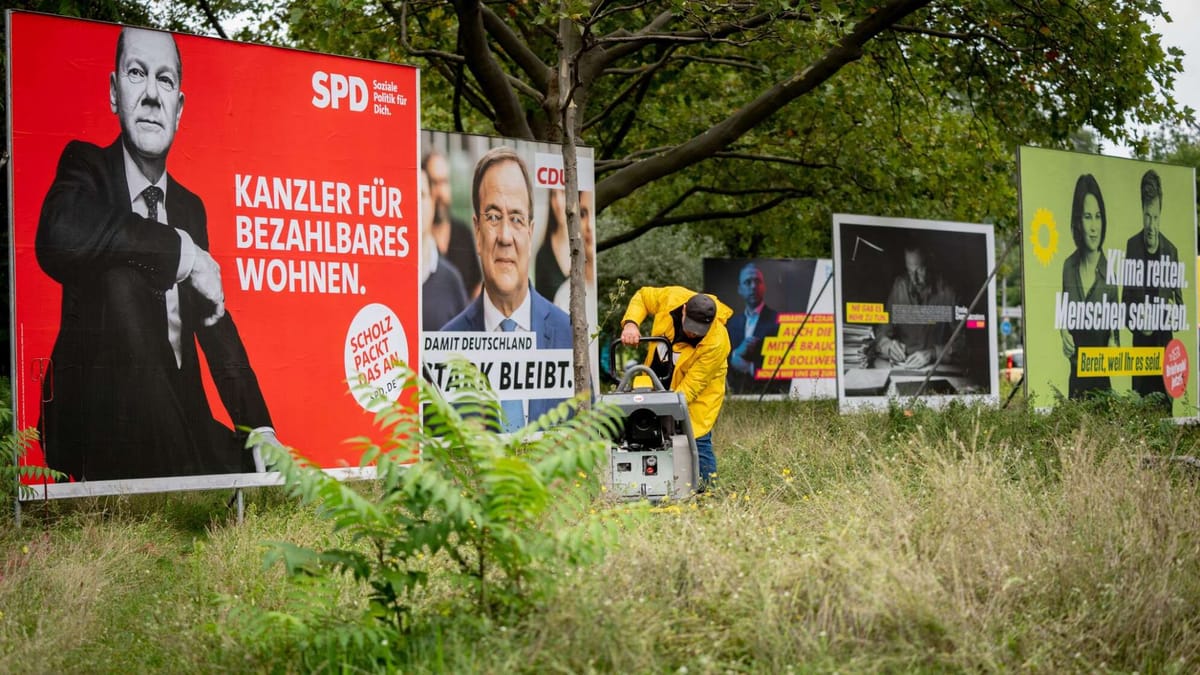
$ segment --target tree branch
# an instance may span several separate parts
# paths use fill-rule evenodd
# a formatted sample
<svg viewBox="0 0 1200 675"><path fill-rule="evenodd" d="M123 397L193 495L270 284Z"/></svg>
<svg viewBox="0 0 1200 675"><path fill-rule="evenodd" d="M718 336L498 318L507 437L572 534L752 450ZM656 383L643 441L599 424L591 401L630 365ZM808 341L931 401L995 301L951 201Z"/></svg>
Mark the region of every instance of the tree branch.
<svg viewBox="0 0 1200 675"><path fill-rule="evenodd" d="M217 16L208 0L199 0L199 5L208 22L222 39L228 39L227 35L220 23Z"/></svg>
<svg viewBox="0 0 1200 675"><path fill-rule="evenodd" d="M604 140L596 158L606 158L614 155L632 129L638 113L644 100L650 89L653 80L648 77L641 81L642 86L636 91L632 104L618 127L610 137Z"/></svg>
<svg viewBox="0 0 1200 675"><path fill-rule="evenodd" d="M626 100L631 93L639 89L644 89L653 76L669 61L672 49L668 49L661 59L655 62L644 66L639 69L640 73L638 78L626 84L623 90L613 96L603 110L584 122L583 128L587 129L604 119L618 106Z"/></svg>
<svg viewBox="0 0 1200 675"><path fill-rule="evenodd" d="M728 36L769 25L776 21L806 20L810 19L808 14L792 11L776 13L761 13L742 21L725 23L713 27L674 32L659 32L661 28L670 23L676 16L668 11L658 15L651 23L636 33L625 31L615 31L596 40L598 45L611 45L604 50L606 55L605 63L611 63L651 44L709 42L729 42Z"/></svg>
<svg viewBox="0 0 1200 675"><path fill-rule="evenodd" d="M694 187L686 192L669 207L642 224L630 230L596 243L597 253L634 240L652 230L676 225L725 219L744 218L765 212L787 201L810 195L807 191L788 189L781 189L775 197L764 202L743 210L733 211L707 211L699 213L677 216L663 215L684 199L697 191ZM772 191L763 190L761 191L744 191L744 194L764 193ZM703 191L717 191L705 189Z"/></svg>
<svg viewBox="0 0 1200 675"><path fill-rule="evenodd" d="M531 90L543 92L547 91L553 74L553 68L544 63L506 23L488 7L484 6L481 9L485 29L495 39L502 49L522 71L530 77L533 83Z"/></svg>
<svg viewBox="0 0 1200 675"><path fill-rule="evenodd" d="M442 62L430 62L434 70L438 72L441 77L453 86L456 98L460 97L467 99L469 105L481 113L489 120L495 120L495 113L481 93L471 87L469 82L462 74L463 63L455 66ZM454 112L457 128L461 133L460 114L456 106Z"/></svg>
<svg viewBox="0 0 1200 675"><path fill-rule="evenodd" d="M407 18L408 2L401 3L401 7L398 11L393 2L382 2L384 10L400 28L400 39L401 45L409 56L423 57L427 59L459 64L465 64L465 58L458 54L437 50L419 49L414 47L408 39Z"/></svg>
<svg viewBox="0 0 1200 675"><path fill-rule="evenodd" d="M480 0L455 0L455 6L459 21L459 32L462 42L462 48L467 64L483 92L484 97L495 109L495 126L498 133L504 136L529 140L534 140L534 135L515 91L510 85L509 78L496 60L488 44Z"/></svg>
<svg viewBox="0 0 1200 675"><path fill-rule="evenodd" d="M720 158L752 161L758 163L772 163L803 167L813 169L841 168L838 164L811 162L791 157L787 157L730 151L714 152L713 157Z"/></svg>
<svg viewBox="0 0 1200 675"><path fill-rule="evenodd" d="M636 151L620 159L614 160L598 161L595 165L596 171L614 171L635 164L639 157L646 157L670 151L677 146L660 146Z"/></svg>
<svg viewBox="0 0 1200 675"><path fill-rule="evenodd" d="M545 94L524 81L515 76L506 74L509 84L517 91L529 97L540 106L544 103L545 98Z"/></svg>
<svg viewBox="0 0 1200 675"><path fill-rule="evenodd" d="M601 50L602 57L597 59L596 67L600 71L609 64L617 61L642 49L646 45L633 42L625 42ZM631 33L623 29L609 34L609 36L638 35L656 31L669 24L675 15L668 11L656 15L650 23L636 33ZM599 37L597 41L605 39Z"/></svg>
<svg viewBox="0 0 1200 675"><path fill-rule="evenodd" d="M997 36L982 32L973 32L963 33L937 30L906 25L896 24L889 29L895 32L921 35L938 38L965 42L982 41L988 41L1011 53L1019 53L1023 50L1009 44Z"/></svg>
<svg viewBox="0 0 1200 675"><path fill-rule="evenodd" d="M933 0L890 0L858 22L850 32L803 70L767 89L752 101L710 129L697 135L666 153L643 160L620 169L596 184L595 197L598 214L611 203L630 194L643 185L686 168L725 148L786 105L821 85L848 64L861 58L864 45L888 28L914 12L928 5Z"/></svg>
<svg viewBox="0 0 1200 675"><path fill-rule="evenodd" d="M605 8L606 3L605 0L600 0L594 3L591 9L589 22L593 24L621 13L631 12L640 9L642 9L653 4L650 0L645 0L628 5L620 5L609 8Z"/></svg>
<svg viewBox="0 0 1200 675"><path fill-rule="evenodd" d="M745 58L727 57L723 58L688 55L684 54L677 57L678 60L691 63L698 63L711 65L715 65L766 72L768 68L761 63Z"/></svg>
<svg viewBox="0 0 1200 675"><path fill-rule="evenodd" d="M735 57L706 57L683 54L672 56L672 61L684 63L697 63L760 71L764 72L767 70L765 66L750 59ZM601 74L607 76L627 77L633 75L638 75L645 71L646 65L623 68L606 68ZM679 46L673 44L670 48L674 51Z"/></svg>

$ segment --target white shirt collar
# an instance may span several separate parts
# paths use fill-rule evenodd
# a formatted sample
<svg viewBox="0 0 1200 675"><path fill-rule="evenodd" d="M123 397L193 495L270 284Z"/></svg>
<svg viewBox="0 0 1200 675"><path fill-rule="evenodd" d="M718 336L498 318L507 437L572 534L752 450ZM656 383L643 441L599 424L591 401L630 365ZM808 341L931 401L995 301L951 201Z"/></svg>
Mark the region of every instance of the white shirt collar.
<svg viewBox="0 0 1200 675"><path fill-rule="evenodd" d="M423 265L421 265L420 280L422 284L437 270L439 254L435 239L431 236L421 239Z"/></svg>
<svg viewBox="0 0 1200 675"><path fill-rule="evenodd" d="M143 175L126 148L122 140L121 145L130 203L145 205L141 201L142 192L151 185L150 181ZM163 204L165 205L167 197L167 175L165 171L155 184L163 191ZM166 221L165 207L160 214L159 221ZM140 215L145 215L146 211L143 207Z"/></svg>
<svg viewBox="0 0 1200 675"><path fill-rule="evenodd" d="M527 291L524 299L511 316L506 317L497 309L488 296L485 288L482 293L485 331L490 332L499 330L499 324L506 318L512 318L517 323L517 330L530 331L532 314L531 305L531 292Z"/></svg>

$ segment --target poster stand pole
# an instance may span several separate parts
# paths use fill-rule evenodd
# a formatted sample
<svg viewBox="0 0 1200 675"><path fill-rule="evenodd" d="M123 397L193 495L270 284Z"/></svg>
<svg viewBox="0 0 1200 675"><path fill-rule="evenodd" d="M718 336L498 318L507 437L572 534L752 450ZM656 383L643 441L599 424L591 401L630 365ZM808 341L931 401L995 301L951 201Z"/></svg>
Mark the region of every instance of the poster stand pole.
<svg viewBox="0 0 1200 675"><path fill-rule="evenodd" d="M1015 242L1010 239L1003 253L979 289L964 315L949 338L943 345L933 366L929 368L921 385L909 400L907 407L911 408L916 401L922 396L929 381L944 357L948 345L952 344L963 329L970 315L986 291L988 286L995 277L1000 266L1007 258L1009 254L1015 247ZM1018 233L1016 241L1020 241L1020 234Z"/></svg>
<svg viewBox="0 0 1200 675"><path fill-rule="evenodd" d="M236 503L236 521L239 526L243 525L244 521L244 497L242 488L239 487L234 489L234 494L227 504L227 508L233 507Z"/></svg>
<svg viewBox="0 0 1200 675"><path fill-rule="evenodd" d="M1024 373L1022 373L1021 377L1015 385L1014 385L1012 390L1001 407L1002 409L1006 409L1011 401L1015 396L1016 393L1021 390L1025 377Z"/></svg>
<svg viewBox="0 0 1200 675"><path fill-rule="evenodd" d="M810 304L804 318L785 351L781 357L770 377L764 382L756 403L762 403L765 394L771 383L775 378L786 359L811 316L812 311L820 300L828 286L830 281L833 277L832 268L829 274L817 295Z"/></svg>

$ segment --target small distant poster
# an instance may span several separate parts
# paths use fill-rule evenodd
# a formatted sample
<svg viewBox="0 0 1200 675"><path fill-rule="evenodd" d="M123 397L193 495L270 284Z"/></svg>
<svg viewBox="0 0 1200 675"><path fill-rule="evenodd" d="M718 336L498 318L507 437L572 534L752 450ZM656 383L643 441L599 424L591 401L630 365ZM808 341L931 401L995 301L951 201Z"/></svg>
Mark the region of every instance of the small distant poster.
<svg viewBox="0 0 1200 675"><path fill-rule="evenodd" d="M712 258L704 260L704 291L715 295L736 312L727 324L731 346L727 379L727 395L733 398L797 399L830 398L836 397L836 342L834 335L832 259Z"/></svg>
<svg viewBox="0 0 1200 675"><path fill-rule="evenodd" d="M998 401L998 374L994 277L994 233L990 225L835 214L834 240L838 397L841 411L883 407L917 401L938 408L953 400Z"/></svg>
<svg viewBox="0 0 1200 675"><path fill-rule="evenodd" d="M1193 168L1071 152L1023 147L1018 150L1022 225L1026 384L1029 399L1038 407L1052 406L1059 398L1078 399L1104 392L1132 393L1154 398L1166 416L1180 418L1197 416L1196 358L1197 354L1196 301L1196 247L1195 181Z"/></svg>

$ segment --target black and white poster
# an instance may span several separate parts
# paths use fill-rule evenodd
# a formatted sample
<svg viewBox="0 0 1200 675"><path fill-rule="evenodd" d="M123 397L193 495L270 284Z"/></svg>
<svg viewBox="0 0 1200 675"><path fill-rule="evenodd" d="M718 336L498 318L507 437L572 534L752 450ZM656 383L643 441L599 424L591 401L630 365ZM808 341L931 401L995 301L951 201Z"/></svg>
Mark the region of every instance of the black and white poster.
<svg viewBox="0 0 1200 675"><path fill-rule="evenodd" d="M892 400L905 405L917 395L924 404L937 407L956 399L971 401L999 399L994 282L990 274L994 266L994 237L991 225L900 219L838 214L834 215L834 241L838 392L840 409L885 408Z"/></svg>

